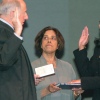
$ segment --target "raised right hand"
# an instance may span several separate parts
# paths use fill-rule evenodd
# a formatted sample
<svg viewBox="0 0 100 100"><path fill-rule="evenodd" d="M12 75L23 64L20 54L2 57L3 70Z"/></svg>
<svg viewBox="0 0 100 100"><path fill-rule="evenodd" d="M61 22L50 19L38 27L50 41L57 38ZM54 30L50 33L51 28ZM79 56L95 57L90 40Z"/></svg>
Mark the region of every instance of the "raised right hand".
<svg viewBox="0 0 100 100"><path fill-rule="evenodd" d="M22 28L23 28L21 23L19 19L19 12L17 7L16 6L12 20L13 26L16 34L20 36L22 32Z"/></svg>
<svg viewBox="0 0 100 100"><path fill-rule="evenodd" d="M89 27L85 26L82 32L82 34L79 40L79 50L80 50L84 49L89 40L89 35L88 28Z"/></svg>

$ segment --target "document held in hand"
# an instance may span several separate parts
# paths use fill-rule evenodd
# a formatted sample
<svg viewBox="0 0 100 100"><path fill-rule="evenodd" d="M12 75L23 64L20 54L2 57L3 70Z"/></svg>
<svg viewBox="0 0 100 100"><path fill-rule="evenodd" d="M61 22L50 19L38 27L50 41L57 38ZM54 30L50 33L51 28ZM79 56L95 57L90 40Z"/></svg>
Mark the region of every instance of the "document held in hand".
<svg viewBox="0 0 100 100"><path fill-rule="evenodd" d="M55 74L53 66L53 64L50 64L36 68L35 69L36 74L40 76L41 77L47 76L53 74Z"/></svg>
<svg viewBox="0 0 100 100"><path fill-rule="evenodd" d="M81 84L76 83L74 84L61 83L58 83L56 86L60 87L58 88L66 89L79 88L81 88Z"/></svg>

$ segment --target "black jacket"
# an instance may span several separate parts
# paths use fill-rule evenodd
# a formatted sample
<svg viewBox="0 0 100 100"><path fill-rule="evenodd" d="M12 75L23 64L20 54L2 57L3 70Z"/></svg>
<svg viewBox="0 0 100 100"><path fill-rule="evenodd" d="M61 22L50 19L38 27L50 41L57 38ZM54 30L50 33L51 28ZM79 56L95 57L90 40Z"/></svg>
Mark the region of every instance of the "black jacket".
<svg viewBox="0 0 100 100"><path fill-rule="evenodd" d="M92 56L90 60L88 59L87 55L87 51L88 50L84 49L80 51L78 49L74 51L74 53L76 65L78 69L79 73L81 77L81 82L82 88L85 90L89 90L87 89L95 91L93 93L93 100L100 100L100 49L99 47L95 47L93 56Z"/></svg>
<svg viewBox="0 0 100 100"><path fill-rule="evenodd" d="M19 38L14 35L14 32L12 28L6 24L1 21L0 22L0 100L37 100L36 95L35 85L34 81L33 74L30 62L26 52L22 44L23 41L19 39Z"/></svg>

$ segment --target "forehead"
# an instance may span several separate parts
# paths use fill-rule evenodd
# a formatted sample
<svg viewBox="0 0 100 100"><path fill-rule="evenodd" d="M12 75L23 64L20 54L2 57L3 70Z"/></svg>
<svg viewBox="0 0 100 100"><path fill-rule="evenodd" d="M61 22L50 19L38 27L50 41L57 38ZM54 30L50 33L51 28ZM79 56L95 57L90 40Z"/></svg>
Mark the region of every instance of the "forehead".
<svg viewBox="0 0 100 100"><path fill-rule="evenodd" d="M44 35L51 36L56 36L56 33L52 30L47 30Z"/></svg>
<svg viewBox="0 0 100 100"><path fill-rule="evenodd" d="M20 2L21 10L26 11L27 10L26 3L22 0L18 1Z"/></svg>

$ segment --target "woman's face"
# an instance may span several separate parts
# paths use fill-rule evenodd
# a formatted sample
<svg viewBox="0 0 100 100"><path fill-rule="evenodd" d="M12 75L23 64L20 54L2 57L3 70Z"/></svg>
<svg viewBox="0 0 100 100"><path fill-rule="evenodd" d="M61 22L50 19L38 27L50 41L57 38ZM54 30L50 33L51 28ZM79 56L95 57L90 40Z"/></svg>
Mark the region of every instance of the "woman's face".
<svg viewBox="0 0 100 100"><path fill-rule="evenodd" d="M58 48L58 43L56 35L54 31L53 30L50 30L46 31L43 37L41 47L43 49L43 53L55 53Z"/></svg>

